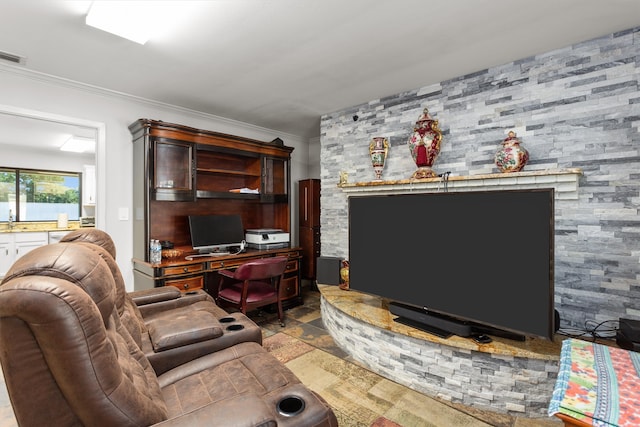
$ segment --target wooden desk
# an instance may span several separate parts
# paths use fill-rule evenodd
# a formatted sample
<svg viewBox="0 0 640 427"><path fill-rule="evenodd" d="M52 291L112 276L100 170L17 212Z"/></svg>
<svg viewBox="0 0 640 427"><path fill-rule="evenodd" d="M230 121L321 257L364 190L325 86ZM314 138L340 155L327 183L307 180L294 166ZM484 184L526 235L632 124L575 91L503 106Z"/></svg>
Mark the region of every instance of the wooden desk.
<svg viewBox="0 0 640 427"><path fill-rule="evenodd" d="M289 259L281 286L283 293L283 306L288 307L302 304L302 299L300 287L300 270L301 248L297 247L263 250L248 249L240 254L220 256L196 257L190 260L184 258L187 256L196 254L189 248L175 248L183 250L183 256L170 259L163 259L161 264L151 264L139 259L133 258L134 286L136 290L165 286L174 286L184 292L199 289L203 289L216 299L219 279L218 271L224 269L235 269L240 265L251 260L268 257L285 256Z"/></svg>
<svg viewBox="0 0 640 427"><path fill-rule="evenodd" d="M549 408L549 415L554 415L562 420L566 426L595 426L628 427L640 425L640 353L630 351L611 346L574 339L568 339L563 342L558 377Z"/></svg>

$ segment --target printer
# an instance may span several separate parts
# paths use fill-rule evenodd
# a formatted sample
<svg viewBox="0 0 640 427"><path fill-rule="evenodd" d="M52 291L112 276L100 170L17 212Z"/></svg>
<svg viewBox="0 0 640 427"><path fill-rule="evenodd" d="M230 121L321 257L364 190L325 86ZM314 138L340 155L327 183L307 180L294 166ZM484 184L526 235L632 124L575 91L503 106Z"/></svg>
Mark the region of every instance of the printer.
<svg viewBox="0 0 640 427"><path fill-rule="evenodd" d="M245 239L249 248L260 249L260 250L284 248L289 247L289 234L280 229L247 229Z"/></svg>

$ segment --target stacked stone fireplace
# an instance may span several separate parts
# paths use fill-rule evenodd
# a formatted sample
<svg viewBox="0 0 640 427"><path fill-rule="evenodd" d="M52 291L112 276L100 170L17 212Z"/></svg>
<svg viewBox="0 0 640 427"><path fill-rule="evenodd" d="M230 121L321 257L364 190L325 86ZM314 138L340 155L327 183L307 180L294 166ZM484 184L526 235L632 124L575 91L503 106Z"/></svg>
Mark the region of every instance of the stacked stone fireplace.
<svg viewBox="0 0 640 427"><path fill-rule="evenodd" d="M637 59L640 48L640 31L639 27L449 80L379 99L323 116L321 122L320 152L322 255L348 259L348 197L355 197L362 191L407 192L423 186L419 191L442 191L437 181L432 187L408 181L415 168L407 143L415 122L425 107L438 122L443 134L441 151L433 167L437 173L450 172L449 190L459 181L467 186L505 188L539 180L541 186L571 186L571 192L556 197L555 228L555 304L561 318L561 327L585 330L603 322L612 326L621 317L640 319L640 171L640 63ZM499 172L493 161L494 154L508 133L513 130L531 157L518 184L514 178L492 176ZM382 177L383 185L368 186L375 177L368 153L369 142L376 136L386 136L391 144ZM339 186L340 173L347 173L347 186ZM502 187L502 178L513 179Z"/></svg>

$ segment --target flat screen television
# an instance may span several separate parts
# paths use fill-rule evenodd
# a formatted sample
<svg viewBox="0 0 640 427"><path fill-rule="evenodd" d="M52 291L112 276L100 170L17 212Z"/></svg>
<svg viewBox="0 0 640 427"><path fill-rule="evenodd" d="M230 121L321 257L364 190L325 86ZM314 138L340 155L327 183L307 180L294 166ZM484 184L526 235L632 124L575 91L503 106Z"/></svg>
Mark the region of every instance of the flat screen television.
<svg viewBox="0 0 640 427"><path fill-rule="evenodd" d="M554 189L549 189L356 196L349 198L349 288L390 299L390 312L399 316L397 321L446 337L452 334L466 336L489 334L519 340L536 337L552 340L556 329L557 315L554 309Z"/></svg>
<svg viewBox="0 0 640 427"><path fill-rule="evenodd" d="M190 215L188 219L190 231L190 235L193 249L201 253L226 253L230 247L244 247L243 243L245 238L242 220L239 215Z"/></svg>

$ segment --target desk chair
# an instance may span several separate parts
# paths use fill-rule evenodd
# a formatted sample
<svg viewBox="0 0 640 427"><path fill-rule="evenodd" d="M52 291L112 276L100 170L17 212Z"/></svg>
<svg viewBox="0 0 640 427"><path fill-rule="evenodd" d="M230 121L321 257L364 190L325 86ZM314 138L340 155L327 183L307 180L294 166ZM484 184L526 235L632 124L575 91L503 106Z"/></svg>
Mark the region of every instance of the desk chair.
<svg viewBox="0 0 640 427"><path fill-rule="evenodd" d="M264 258L247 262L238 267L235 271L225 270L218 271L220 278L217 300L218 305L222 307L230 306L240 310L243 314L261 307L277 303L278 315L281 326L285 327L280 291L280 284L288 261L287 257L279 257Z"/></svg>

